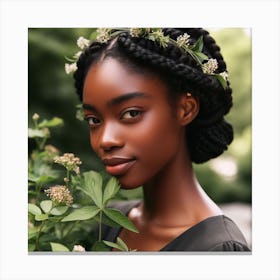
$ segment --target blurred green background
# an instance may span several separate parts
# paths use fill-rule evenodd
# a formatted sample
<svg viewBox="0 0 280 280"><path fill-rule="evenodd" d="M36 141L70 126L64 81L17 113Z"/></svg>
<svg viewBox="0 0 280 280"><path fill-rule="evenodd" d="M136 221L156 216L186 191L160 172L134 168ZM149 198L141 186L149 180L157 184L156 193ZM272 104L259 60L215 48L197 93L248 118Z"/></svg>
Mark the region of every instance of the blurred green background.
<svg viewBox="0 0 280 280"><path fill-rule="evenodd" d="M32 115L36 112L43 118L61 117L64 121L64 126L51 131L52 136L48 142L58 148L62 153L71 152L80 157L82 161L81 171L94 170L104 172L103 166L90 147L89 136L87 124L76 119L76 106L79 102L78 98L75 93L73 75L66 75L64 68L65 56L70 57L79 50L75 43L79 36L89 37L93 29L83 28L30 28L28 34L28 114L29 126L32 126ZM226 119L233 125L235 134L233 142L225 153L216 159L210 160L207 164L194 165L198 179L207 193L216 203L239 202L251 203L251 115L252 111L251 104L251 39L249 31L241 28L226 28L222 29L208 29L220 47L228 68L233 94L234 105ZM124 199L137 198L142 197L142 189L130 190L121 190L120 197ZM29 139L29 152L35 144Z"/></svg>

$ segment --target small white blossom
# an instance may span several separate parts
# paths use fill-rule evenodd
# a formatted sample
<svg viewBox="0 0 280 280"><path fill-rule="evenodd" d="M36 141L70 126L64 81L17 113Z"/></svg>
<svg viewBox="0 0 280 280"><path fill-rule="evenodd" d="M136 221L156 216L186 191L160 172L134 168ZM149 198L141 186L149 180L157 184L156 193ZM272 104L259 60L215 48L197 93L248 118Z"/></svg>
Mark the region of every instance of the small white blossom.
<svg viewBox="0 0 280 280"><path fill-rule="evenodd" d="M225 71L218 74L221 75L224 79L226 82L228 79L228 73Z"/></svg>
<svg viewBox="0 0 280 280"><path fill-rule="evenodd" d="M110 29L108 28L98 28L97 30L97 34L96 41L102 43L106 43L110 38Z"/></svg>
<svg viewBox="0 0 280 280"><path fill-rule="evenodd" d="M64 153L64 155L62 156L58 156L54 158L54 162L64 166L68 171L73 171L77 174L81 173L80 172L80 168L77 166L82 164L81 160L72 153Z"/></svg>
<svg viewBox="0 0 280 280"><path fill-rule="evenodd" d="M186 33L184 33L184 34L177 37L176 41L178 46L181 47L187 47L189 45L189 41L190 35Z"/></svg>
<svg viewBox="0 0 280 280"><path fill-rule="evenodd" d="M208 60L208 62L203 64L202 67L203 73L208 74L214 74L215 70L218 68L218 64L216 59L212 59L212 58Z"/></svg>
<svg viewBox="0 0 280 280"><path fill-rule="evenodd" d="M140 28L130 28L130 35L133 37L139 37L142 33L142 29Z"/></svg>
<svg viewBox="0 0 280 280"><path fill-rule="evenodd" d="M77 40L77 46L81 49L83 49L89 45L90 41L81 36L81 38L80 36Z"/></svg>
<svg viewBox="0 0 280 280"><path fill-rule="evenodd" d="M66 186L61 185L57 185L55 186L48 188L50 189L45 190L46 195L49 196L52 201L55 205L62 204L69 206L73 203L73 198L69 190Z"/></svg>
<svg viewBox="0 0 280 280"><path fill-rule="evenodd" d="M167 45L169 41L169 36L165 36L162 30L155 30L157 31L152 31L151 36L150 38L154 38L154 41L157 41L161 46L165 48Z"/></svg>
<svg viewBox="0 0 280 280"><path fill-rule="evenodd" d="M76 71L78 69L76 63L71 63L73 64L66 63L65 66L65 70L66 74L69 74Z"/></svg>
<svg viewBox="0 0 280 280"><path fill-rule="evenodd" d="M35 121L39 119L41 117L36 113L34 113L32 117L33 120Z"/></svg>
<svg viewBox="0 0 280 280"><path fill-rule="evenodd" d="M83 246L79 245L74 245L73 250L73 252L85 252L85 248Z"/></svg>

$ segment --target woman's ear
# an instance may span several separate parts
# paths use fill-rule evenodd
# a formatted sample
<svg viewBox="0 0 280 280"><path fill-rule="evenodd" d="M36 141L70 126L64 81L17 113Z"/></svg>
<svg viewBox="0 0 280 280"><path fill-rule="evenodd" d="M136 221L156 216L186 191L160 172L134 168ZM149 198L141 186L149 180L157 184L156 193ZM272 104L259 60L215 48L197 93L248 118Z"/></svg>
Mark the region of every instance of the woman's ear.
<svg viewBox="0 0 280 280"><path fill-rule="evenodd" d="M198 99L191 94L189 93L185 93L180 96L177 105L178 103L177 110L177 116L178 120L181 125L187 125L193 121L197 115L199 111L199 103Z"/></svg>

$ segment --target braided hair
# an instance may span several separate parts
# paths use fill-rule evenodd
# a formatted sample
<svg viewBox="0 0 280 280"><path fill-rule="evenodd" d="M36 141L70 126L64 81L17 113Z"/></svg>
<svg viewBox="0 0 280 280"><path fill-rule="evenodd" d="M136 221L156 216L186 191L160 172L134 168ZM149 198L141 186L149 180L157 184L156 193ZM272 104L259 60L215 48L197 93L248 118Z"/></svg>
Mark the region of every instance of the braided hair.
<svg viewBox="0 0 280 280"><path fill-rule="evenodd" d="M190 55L181 52L181 50L175 46L170 44L165 48L153 41L138 37L133 37L127 32L123 32L119 36L104 43L93 41L81 54L77 63L78 68L74 75L76 91L81 101L83 96L83 87L85 78L89 68L93 64L98 62L101 58L110 57L114 57L132 69L145 75L156 74L168 88L170 92L169 98L174 100L178 94L186 93L190 93L199 100L200 109L196 118L188 125L186 130L187 136L187 144L191 159L194 163L202 163L218 156L224 152L233 139L233 129L231 125L225 121L224 117L229 111L232 105L232 92L228 80L226 89L223 88L217 79L213 76L204 74L197 62ZM203 35L203 48L202 52L210 58L216 59L218 63L217 73L226 71L226 65L220 52L220 48L209 34L209 32L201 28L164 28L163 33L176 41L177 37L187 32L190 36L190 43L193 44Z"/></svg>

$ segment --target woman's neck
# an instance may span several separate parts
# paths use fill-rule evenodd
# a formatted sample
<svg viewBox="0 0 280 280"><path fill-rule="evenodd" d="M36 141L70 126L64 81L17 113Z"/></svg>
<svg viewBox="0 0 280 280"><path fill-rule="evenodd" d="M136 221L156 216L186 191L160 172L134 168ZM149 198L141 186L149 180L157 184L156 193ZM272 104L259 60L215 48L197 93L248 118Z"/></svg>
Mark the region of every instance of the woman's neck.
<svg viewBox="0 0 280 280"><path fill-rule="evenodd" d="M144 221L163 226L172 227L187 226L202 220L212 215L219 214L220 210L210 198L208 197L199 184L195 176L187 150L185 148L180 151L178 151L177 156L154 178L144 186L144 203L141 207L142 217ZM185 147L183 144L181 147Z"/></svg>

